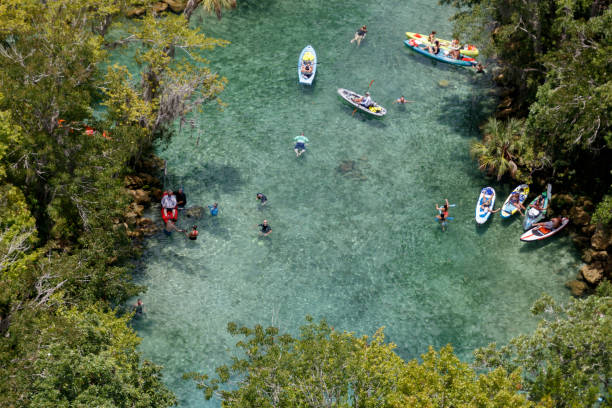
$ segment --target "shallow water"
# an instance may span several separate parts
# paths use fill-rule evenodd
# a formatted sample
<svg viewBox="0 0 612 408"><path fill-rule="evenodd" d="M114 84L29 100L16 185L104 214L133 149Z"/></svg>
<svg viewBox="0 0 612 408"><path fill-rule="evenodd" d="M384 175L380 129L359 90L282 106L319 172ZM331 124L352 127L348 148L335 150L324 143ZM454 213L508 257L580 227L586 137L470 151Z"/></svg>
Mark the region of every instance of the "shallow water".
<svg viewBox="0 0 612 408"><path fill-rule="evenodd" d="M418 357L431 344L438 348L450 342L462 358L469 359L473 349L493 341L502 342L535 326L528 309L543 291L563 300L568 295L562 284L573 275L579 262L566 235L531 245L520 243L521 219L503 220L496 213L485 227L475 225L474 206L482 186L492 184L501 202L514 186L487 182L468 156L469 143L477 137L477 126L495 104L490 81L466 69L435 63L404 48L404 30L425 32L434 27L443 39L451 36L450 10L429 1L389 1L382 3L313 1L314 11L299 9L293 1L244 2L220 21L209 17L195 19L207 34L232 41L231 46L209 53L213 66L230 80L222 99L228 105L221 111L212 105L190 125L180 130L169 146L159 146L159 154L168 161L169 187L184 186L190 205L220 204L220 216L199 219L200 237L195 243L177 235L168 238L161 234L148 241L144 268L136 280L150 289L142 296L147 308L147 318L134 323L143 339L141 349L145 357L165 366L165 379L185 407L219 407L219 401L205 402L191 382L180 379L184 371L209 371L227 361L236 341L225 333L227 323L275 325L294 334L307 314L328 320L335 328L370 335L383 325L389 340L398 344L398 354L407 359ZM389 112L384 121L372 120L342 104L335 93L338 86L364 92L372 80L371 93ZM297 56L309 42L316 49L320 63L314 87L303 89L297 83ZM446 197L455 205L447 232L442 232L434 219L435 206ZM296 159L291 140L303 130L310 141L307 153ZM359 48L349 42L357 27L367 23L369 35ZM255 225L268 218L273 230L269 237L261 238ZM398 107L391 102L402 94L416 103ZM268 206L260 207L254 196L260 191L268 195ZM447 80L451 85L442 88L438 81ZM191 220L179 221L186 228Z"/></svg>

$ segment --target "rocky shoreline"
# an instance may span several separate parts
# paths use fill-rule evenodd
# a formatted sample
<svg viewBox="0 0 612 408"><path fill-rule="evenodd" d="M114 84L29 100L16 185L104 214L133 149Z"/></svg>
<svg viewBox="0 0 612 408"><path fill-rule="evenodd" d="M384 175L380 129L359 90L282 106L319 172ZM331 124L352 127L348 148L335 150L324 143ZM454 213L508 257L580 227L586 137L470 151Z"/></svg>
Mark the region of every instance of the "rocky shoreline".
<svg viewBox="0 0 612 408"><path fill-rule="evenodd" d="M184 0L164 0L156 2L152 5L151 9L153 13L158 14L165 12L171 11L178 14L182 13L186 7L188 1ZM140 17L146 14L147 10L144 6L140 7L136 7L128 11L125 15L129 18L135 18Z"/></svg>

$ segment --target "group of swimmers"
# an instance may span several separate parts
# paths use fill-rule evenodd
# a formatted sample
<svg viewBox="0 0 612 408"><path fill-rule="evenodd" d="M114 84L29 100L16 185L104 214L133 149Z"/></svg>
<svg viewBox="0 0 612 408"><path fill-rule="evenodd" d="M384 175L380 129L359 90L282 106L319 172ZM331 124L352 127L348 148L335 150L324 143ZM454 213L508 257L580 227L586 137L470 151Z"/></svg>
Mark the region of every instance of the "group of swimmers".
<svg viewBox="0 0 612 408"><path fill-rule="evenodd" d="M178 220L178 210L184 210L187 202L187 198L182 188L179 188L176 193L171 190L164 191L161 199L162 215L165 224L163 231L166 235L170 235L174 231L185 233L186 237L191 240L197 240L199 233L196 225L193 225L190 231L180 229L175 225ZM208 206L211 216L217 216L219 211L218 203L216 202Z"/></svg>

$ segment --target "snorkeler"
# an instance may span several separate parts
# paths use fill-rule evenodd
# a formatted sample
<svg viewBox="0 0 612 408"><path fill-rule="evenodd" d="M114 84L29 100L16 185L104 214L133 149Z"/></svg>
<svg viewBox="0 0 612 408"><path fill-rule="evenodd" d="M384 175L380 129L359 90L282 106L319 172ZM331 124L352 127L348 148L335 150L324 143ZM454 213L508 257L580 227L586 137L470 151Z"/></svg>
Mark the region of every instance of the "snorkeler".
<svg viewBox="0 0 612 408"><path fill-rule="evenodd" d="M256 197L258 201L259 199L262 206L266 204L267 200L267 198L264 194L260 193L257 193Z"/></svg>

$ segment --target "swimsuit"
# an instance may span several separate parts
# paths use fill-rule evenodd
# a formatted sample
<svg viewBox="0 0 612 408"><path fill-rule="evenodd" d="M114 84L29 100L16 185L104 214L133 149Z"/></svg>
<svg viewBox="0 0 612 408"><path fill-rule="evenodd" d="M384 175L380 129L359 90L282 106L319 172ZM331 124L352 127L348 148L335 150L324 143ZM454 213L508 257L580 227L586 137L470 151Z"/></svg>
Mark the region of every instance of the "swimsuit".
<svg viewBox="0 0 612 408"><path fill-rule="evenodd" d="M297 142L294 148L296 149L305 150L306 150L305 143L303 142Z"/></svg>

